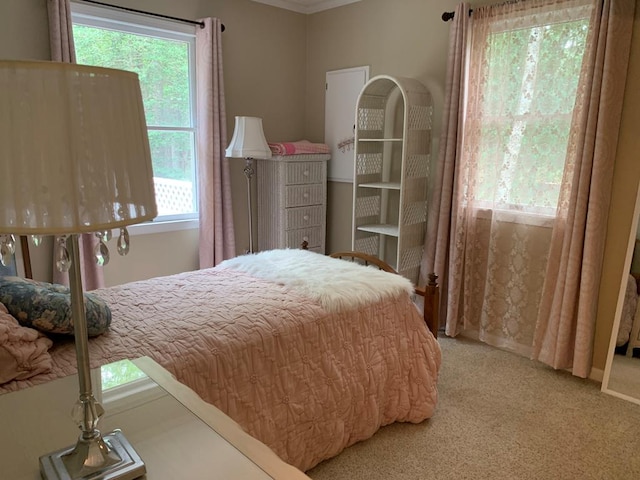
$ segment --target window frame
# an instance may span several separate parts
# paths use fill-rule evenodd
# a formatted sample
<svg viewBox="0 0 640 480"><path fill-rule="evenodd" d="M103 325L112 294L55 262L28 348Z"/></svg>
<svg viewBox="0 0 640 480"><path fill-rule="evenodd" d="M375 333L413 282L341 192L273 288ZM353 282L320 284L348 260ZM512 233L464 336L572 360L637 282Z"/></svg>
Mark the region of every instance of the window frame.
<svg viewBox="0 0 640 480"><path fill-rule="evenodd" d="M524 203L504 202L498 205L485 199L476 198L464 202L464 206L476 212L492 211L501 214L517 215L527 219L526 223L536 224L540 223L546 225L547 221L556 217L558 207ZM523 115L515 116L509 120L505 116L497 115L483 117L483 124L512 127L517 120L535 123L546 123L545 120L552 118L568 118L570 124L573 117L573 111L569 113L551 113L541 115L529 112ZM549 24L535 21L524 22L520 19L495 19L493 23L487 30L487 36L483 39L487 41L493 36L518 30L528 30L558 23L554 22ZM472 60L474 36L471 32L467 39L465 64L465 77L463 93L464 112L463 117L464 132L469 123L480 123L477 118L469 119L469 65ZM591 15L592 5L585 1L581 5L577 5L569 11L569 15L562 23L582 22L587 21L587 27ZM476 43L475 48L482 43L482 51L485 56L489 45L485 42ZM484 138L482 134L477 136L475 140L480 141ZM580 78L578 73L577 88L579 89ZM584 62L585 51L583 51L581 62ZM567 160L565 151L564 167ZM585 42L589 34L587 29ZM490 122L486 122L486 118L490 118ZM464 188L470 188L466 184ZM487 216L483 212L481 216ZM561 183L559 188L563 189ZM569 142L571 133L569 132Z"/></svg>
<svg viewBox="0 0 640 480"><path fill-rule="evenodd" d="M197 145L196 86L195 36L196 26L133 12L124 11L102 6L90 5L71 1L71 13L72 25L76 24L109 29L117 28L128 33L174 40L188 43L189 70L189 85L190 127L172 127L153 125L147 125L148 132L159 131L173 131L178 132L185 131L193 133L193 156L194 160L193 173L194 212L189 213L158 216L151 221L129 227L131 235L157 233L199 228L199 211L198 166Z"/></svg>

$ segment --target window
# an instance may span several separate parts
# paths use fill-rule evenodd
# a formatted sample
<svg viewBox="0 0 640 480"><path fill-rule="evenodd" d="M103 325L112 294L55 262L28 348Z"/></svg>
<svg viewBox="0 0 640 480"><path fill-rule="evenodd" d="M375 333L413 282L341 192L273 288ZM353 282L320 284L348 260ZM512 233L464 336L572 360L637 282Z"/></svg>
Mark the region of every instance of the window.
<svg viewBox="0 0 640 480"><path fill-rule="evenodd" d="M522 21L497 20L492 23L488 32L474 39L477 43L472 47L470 61L480 65L470 83L478 88L472 93L475 103L468 110L467 127L477 163L472 187L475 206L497 209L554 215L558 201L564 170L571 125L589 24L588 10L582 8L575 11L573 17L561 22L546 24L533 22L523 26Z"/></svg>
<svg viewBox="0 0 640 480"><path fill-rule="evenodd" d="M196 135L195 114L195 27L131 13L72 3L73 36L78 63L133 71L139 75L147 123L152 158L158 215L154 222L191 219L197 218L196 159L195 139Z"/></svg>

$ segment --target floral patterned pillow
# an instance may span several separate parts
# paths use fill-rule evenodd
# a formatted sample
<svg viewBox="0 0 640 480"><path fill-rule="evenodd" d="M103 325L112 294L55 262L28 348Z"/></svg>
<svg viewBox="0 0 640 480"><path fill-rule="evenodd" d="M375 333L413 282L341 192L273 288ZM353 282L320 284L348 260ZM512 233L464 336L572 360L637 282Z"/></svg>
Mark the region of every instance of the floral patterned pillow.
<svg viewBox="0 0 640 480"><path fill-rule="evenodd" d="M17 277L0 277L0 303L4 304L11 315L16 318L22 326L33 328L42 332L56 334L73 335L74 331L69 288L62 285L48 283ZM105 301L90 293L84 293L85 309L89 336L96 336L106 332L111 322L111 312Z"/></svg>

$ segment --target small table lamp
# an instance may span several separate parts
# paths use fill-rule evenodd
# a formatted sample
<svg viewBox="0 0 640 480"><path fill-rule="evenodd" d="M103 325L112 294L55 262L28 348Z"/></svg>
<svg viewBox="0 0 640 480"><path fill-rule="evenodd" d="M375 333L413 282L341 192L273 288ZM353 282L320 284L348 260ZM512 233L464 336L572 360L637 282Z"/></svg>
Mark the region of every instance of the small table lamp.
<svg viewBox="0 0 640 480"><path fill-rule="evenodd" d="M47 235L62 235L56 255L58 269L69 270L71 304L78 369L79 399L72 413L82 431L76 445L39 458L43 478L69 479L88 478L95 479L136 478L146 473L144 464L119 430L102 437L96 426L104 411L93 395L91 383L87 331L78 247L78 234L96 233L104 240L114 227L119 229L118 250L122 255L129 250L126 226L153 219L157 215L150 152L141 93L137 75L131 72L56 62L0 61L0 196L0 245L12 249L13 234L38 236ZM104 257L106 245L101 242L97 257Z"/></svg>
<svg viewBox="0 0 640 480"><path fill-rule="evenodd" d="M253 159L267 159L271 158L272 154L264 135L261 118L255 117L235 116L235 127L231 142L225 152L227 158L242 158L246 159L246 164L243 170L247 180L248 202L249 232L249 253L254 253L253 244L252 223L251 178L254 174L253 163Z"/></svg>

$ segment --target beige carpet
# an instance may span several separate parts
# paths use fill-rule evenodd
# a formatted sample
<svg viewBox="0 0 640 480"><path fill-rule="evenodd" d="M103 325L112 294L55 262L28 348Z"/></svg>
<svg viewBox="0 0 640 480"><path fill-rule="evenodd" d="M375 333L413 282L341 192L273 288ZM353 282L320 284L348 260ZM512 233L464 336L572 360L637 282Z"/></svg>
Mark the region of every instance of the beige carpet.
<svg viewBox="0 0 640 480"><path fill-rule="evenodd" d="M492 479L581 479L640 479L640 406L600 392L600 383L579 379L565 372L559 372L517 355L467 340L439 338L444 355L439 382L439 401L435 416L421 424L394 424L383 428L370 439L352 446L336 457L322 463L306 473L314 480Z"/></svg>

